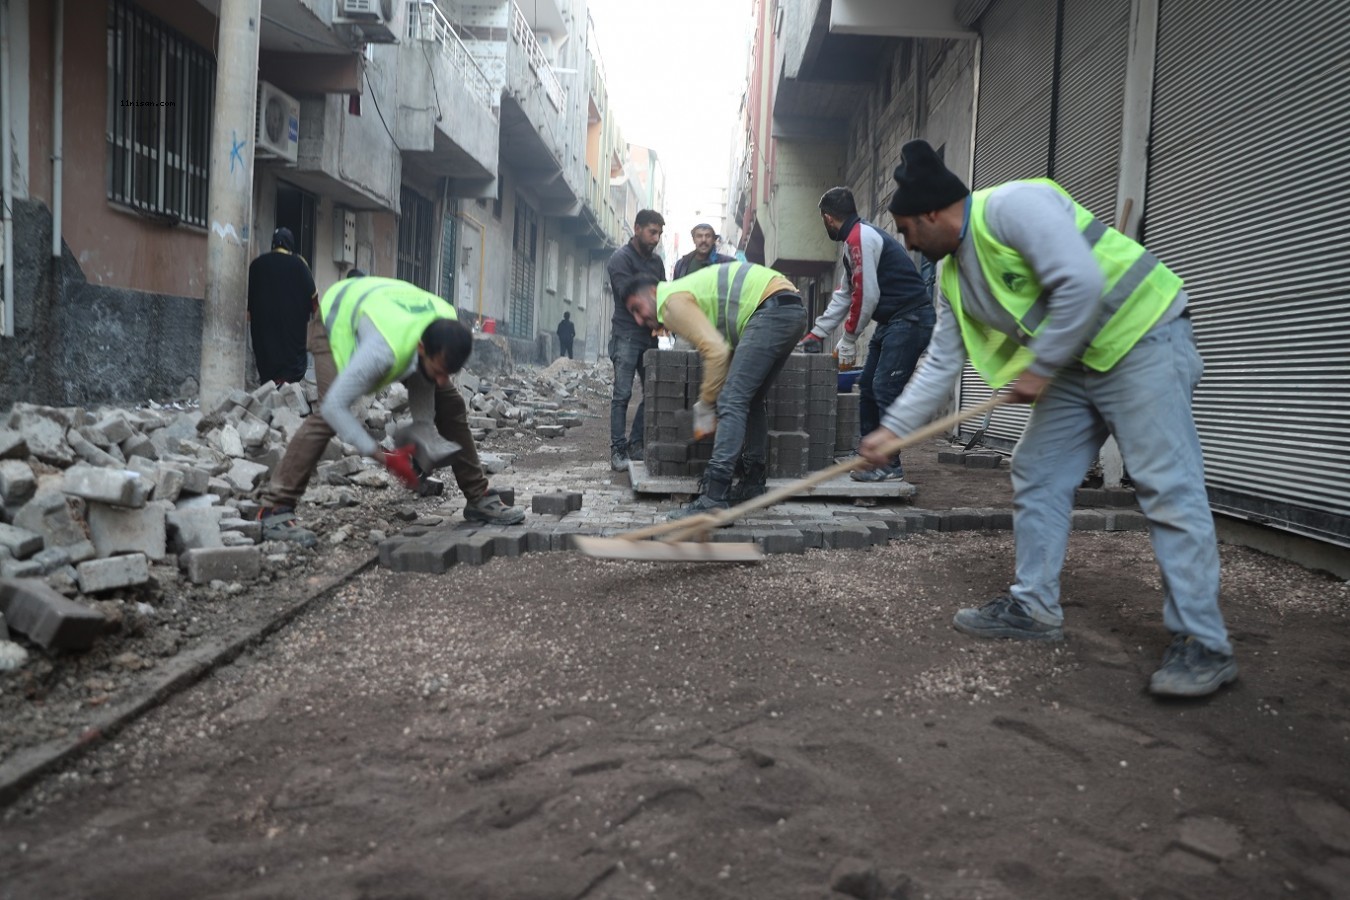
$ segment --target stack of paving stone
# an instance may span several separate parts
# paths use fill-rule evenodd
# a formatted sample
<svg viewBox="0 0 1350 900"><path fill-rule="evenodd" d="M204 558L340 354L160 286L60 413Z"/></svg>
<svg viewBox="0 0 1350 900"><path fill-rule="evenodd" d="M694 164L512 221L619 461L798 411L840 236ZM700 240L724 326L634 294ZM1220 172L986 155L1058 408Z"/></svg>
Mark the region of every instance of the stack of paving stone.
<svg viewBox="0 0 1350 900"><path fill-rule="evenodd" d="M768 441L768 475L772 478L799 478L830 463L836 446L836 361L830 356L794 353L789 357L767 397ZM690 408L698 398L702 375L702 363L697 351L655 350L646 352L644 458L648 473L655 476L700 477L710 456L712 440L693 442Z"/></svg>
<svg viewBox="0 0 1350 900"><path fill-rule="evenodd" d="M859 394L855 393L836 394L837 411L835 438L833 450L837 453L847 453L854 450L859 439Z"/></svg>

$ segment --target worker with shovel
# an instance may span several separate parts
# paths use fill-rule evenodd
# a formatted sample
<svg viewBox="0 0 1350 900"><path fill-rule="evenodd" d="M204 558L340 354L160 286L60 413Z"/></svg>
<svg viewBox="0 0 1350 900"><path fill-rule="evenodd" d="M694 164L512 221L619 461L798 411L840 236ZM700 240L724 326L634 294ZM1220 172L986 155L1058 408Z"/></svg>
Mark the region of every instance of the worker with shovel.
<svg viewBox="0 0 1350 900"><path fill-rule="evenodd" d="M946 403L967 359L988 384L1008 391L1013 402L1036 403L1012 459L1016 553L1015 581L1008 592L979 608L962 609L953 617L956 629L975 637L1047 641L1063 640L1060 577L1066 551L1074 493L1108 434L1116 437L1145 515L1164 584L1164 623L1174 637L1149 685L1157 695L1202 696L1237 678L1237 667L1219 606L1219 562L1215 529L1204 483L1203 457L1190 403L1202 373L1182 281L1144 247L1101 222L1050 180L1017 181L970 193L925 141L905 144L889 209L909 247L936 261L944 258L936 325L927 355L877 430L862 440L859 453L878 466L888 462L880 447L930 420Z"/></svg>
<svg viewBox="0 0 1350 900"><path fill-rule="evenodd" d="M511 526L524 520L523 510L508 506L489 486L469 430L466 404L450 377L464 366L472 350L472 334L456 320L456 310L437 296L397 279L368 276L354 268L345 279L330 288L320 301L320 320L311 327L310 349L314 356L322 414L308 416L290 441L265 493L266 505L259 512L265 538L291 541L313 547L317 536L297 523L294 511L318 462L334 433L364 455L376 459L409 488L418 486L419 477L413 462L419 450L412 442L393 451L383 451L350 410L355 401L401 380L407 386L414 431L429 433L431 428L459 448L449 462L468 503L464 513L466 520Z"/></svg>
<svg viewBox="0 0 1350 900"><path fill-rule="evenodd" d="M766 480L767 421L766 400L770 387L805 331L808 316L794 284L773 269L749 263L734 262L708 267L675 281L659 282L650 276L637 276L624 291L625 307L639 325L652 330L664 327L695 346L702 358L704 371L699 398L693 409L695 439L715 434L712 456L704 475L703 493L686 507L671 514L672 520L729 508L731 500L747 499L764 492ZM732 492L739 459L743 476Z"/></svg>

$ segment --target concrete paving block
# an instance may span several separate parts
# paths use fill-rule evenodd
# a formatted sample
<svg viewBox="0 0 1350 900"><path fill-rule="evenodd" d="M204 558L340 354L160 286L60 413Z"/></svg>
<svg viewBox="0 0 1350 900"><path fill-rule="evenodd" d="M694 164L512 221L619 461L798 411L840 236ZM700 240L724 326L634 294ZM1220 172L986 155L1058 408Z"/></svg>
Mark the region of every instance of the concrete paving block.
<svg viewBox="0 0 1350 900"><path fill-rule="evenodd" d="M90 502L85 516L98 558L105 558L124 553L139 553L157 562L165 559L167 542L166 516L172 508L164 501L155 501L140 509L134 509Z"/></svg>
<svg viewBox="0 0 1350 900"><path fill-rule="evenodd" d="M549 494L535 494L531 500L531 509L534 514L564 516L571 510L567 493L551 493Z"/></svg>
<svg viewBox="0 0 1350 900"><path fill-rule="evenodd" d="M149 570L148 561L145 555L138 553L82 562L76 569L79 588L82 593L91 594L146 584L149 579Z"/></svg>
<svg viewBox="0 0 1350 900"><path fill-rule="evenodd" d="M98 468L86 465L75 465L65 472L62 484L62 491L67 494L80 497L89 501L136 508L144 506L150 488L139 474L131 470Z"/></svg>
<svg viewBox="0 0 1350 900"><path fill-rule="evenodd" d="M766 554L802 554L806 548L805 538L801 530L794 529L764 529L755 531L755 541L759 543Z"/></svg>
<svg viewBox="0 0 1350 900"><path fill-rule="evenodd" d="M1072 511L1071 524L1071 529L1075 531L1101 531L1106 529L1106 515L1101 511L1094 509L1080 510L1076 509Z"/></svg>
<svg viewBox="0 0 1350 900"><path fill-rule="evenodd" d="M553 548L550 534L544 531L530 530L525 533L525 552L530 553L551 551Z"/></svg>
<svg viewBox="0 0 1350 900"><path fill-rule="evenodd" d="M107 414L92 427L110 444L120 444L135 434L135 430L122 412L119 411Z"/></svg>
<svg viewBox="0 0 1350 900"><path fill-rule="evenodd" d="M871 530L865 525L858 523L848 523L826 526L822 529L833 533L826 538L832 541L831 546L837 549L861 549L871 546L873 542L873 536Z"/></svg>
<svg viewBox="0 0 1350 900"><path fill-rule="evenodd" d="M12 524L43 536L45 546L67 547L70 552L72 560L78 562L96 556L95 549L84 528L71 509L71 501L62 492L51 490L41 490L14 515Z"/></svg>
<svg viewBox="0 0 1350 900"><path fill-rule="evenodd" d="M207 492L222 499L228 499L234 496L236 489L232 483L225 478L219 477L211 477L208 482Z"/></svg>
<svg viewBox="0 0 1350 900"><path fill-rule="evenodd" d="M20 434L28 449L29 454L44 462L61 467L69 466L74 462L75 456L65 439L67 424L31 409L21 410L16 408L9 419L9 426Z"/></svg>
<svg viewBox="0 0 1350 900"><path fill-rule="evenodd" d="M985 520L982 511L971 508L956 508L949 510L945 510L940 513L940 525L938 530L943 532L972 531L985 530Z"/></svg>
<svg viewBox="0 0 1350 900"><path fill-rule="evenodd" d="M23 459L29 455L27 443L20 433L10 428L0 427L0 460Z"/></svg>
<svg viewBox="0 0 1350 900"><path fill-rule="evenodd" d="M0 524L0 548L5 548L14 559L21 560L28 559L43 549L44 539L41 535L25 529L10 525Z"/></svg>
<svg viewBox="0 0 1350 900"><path fill-rule="evenodd" d="M252 580L259 575L261 564L261 551L255 546L219 547L189 549L180 556L180 566L193 584L207 584L214 580L235 581Z"/></svg>
<svg viewBox="0 0 1350 900"><path fill-rule="evenodd" d="M964 466L965 462L965 453L960 450L940 450L937 457L938 463Z"/></svg>
<svg viewBox="0 0 1350 900"><path fill-rule="evenodd" d="M24 461L12 459L0 460L0 506L16 508L28 502L36 492L36 479L30 466Z"/></svg>
<svg viewBox="0 0 1350 900"><path fill-rule="evenodd" d="M565 497L568 511L578 511L582 509L583 503L583 494L580 492L566 492Z"/></svg>
<svg viewBox="0 0 1350 900"><path fill-rule="evenodd" d="M1105 506L1112 508L1138 509L1138 501L1135 492L1132 488L1118 488L1105 488Z"/></svg>
<svg viewBox="0 0 1350 900"><path fill-rule="evenodd" d="M170 465L179 470L183 477L183 481L180 491L180 495L207 495L210 479L209 473L195 465L175 462Z"/></svg>
<svg viewBox="0 0 1350 900"><path fill-rule="evenodd" d="M246 519L242 517L235 518L222 518L218 526L223 537L227 533L233 533L242 534L255 544L262 541L262 522L257 519Z"/></svg>
<svg viewBox="0 0 1350 900"><path fill-rule="evenodd" d="M818 524L802 524L798 525L798 530L802 533L804 545L808 549L822 549L826 547L822 527Z"/></svg>
<svg viewBox="0 0 1350 900"><path fill-rule="evenodd" d="M161 464L156 464L155 471L155 488L151 495L154 500L172 503L178 499L182 493L186 479L182 471L178 468Z"/></svg>
<svg viewBox="0 0 1350 900"><path fill-rule="evenodd" d="M975 469L997 469L1002 465L1004 458L1002 454L994 451L975 451L965 453L964 463L966 468Z"/></svg>
<svg viewBox="0 0 1350 900"><path fill-rule="evenodd" d="M67 434L67 442L78 457L85 462L97 467L112 467L120 465L120 460L101 449L87 438L77 429L70 429Z"/></svg>
<svg viewBox="0 0 1350 900"><path fill-rule="evenodd" d="M221 543L223 547L246 547L253 546L258 543L246 534L236 531L223 531L221 534Z"/></svg>
<svg viewBox="0 0 1350 900"><path fill-rule="evenodd" d="M67 549L60 547L48 547L31 556L31 561L41 566L43 574L50 574L69 565L73 562Z"/></svg>
<svg viewBox="0 0 1350 900"><path fill-rule="evenodd" d="M1147 520L1143 513L1137 510L1109 510L1104 513L1105 521L1105 530L1110 531L1147 531Z"/></svg>
<svg viewBox="0 0 1350 900"><path fill-rule="evenodd" d="M444 573L458 562L459 544L450 533L435 533L404 541L391 548L387 561L382 544L381 551L381 563L393 571L438 574Z"/></svg>
<svg viewBox="0 0 1350 900"><path fill-rule="evenodd" d="M988 508L980 510L985 518L985 528L989 530L1009 531L1013 529L1013 512L1009 509Z"/></svg>
<svg viewBox="0 0 1350 900"><path fill-rule="evenodd" d="M492 549L493 558L505 558L518 557L526 552L527 534L518 530L493 534Z"/></svg>
<svg viewBox="0 0 1350 900"><path fill-rule="evenodd" d="M923 528L918 530L939 531L942 529L942 513L929 510L922 511L923 523Z"/></svg>
<svg viewBox="0 0 1350 900"><path fill-rule="evenodd" d="M378 546L379 566L386 568L393 568L393 553L408 543L409 539L400 534L382 541Z"/></svg>
<svg viewBox="0 0 1350 900"><path fill-rule="evenodd" d="M753 528L734 526L729 528L714 529L710 535L710 540L714 543L756 543L757 534Z"/></svg>
<svg viewBox="0 0 1350 900"><path fill-rule="evenodd" d="M1098 488L1079 488L1075 489L1074 506L1093 508L1106 506L1106 493L1104 489Z"/></svg>
<svg viewBox="0 0 1350 900"><path fill-rule="evenodd" d="M153 441L147 436L140 434L134 434L118 444L119 449L126 458L137 456L152 460L158 459L159 453Z"/></svg>
<svg viewBox="0 0 1350 900"><path fill-rule="evenodd" d="M256 489L269 470L267 466L262 464L243 459L237 459L226 474L225 479L234 490L240 493L249 493Z"/></svg>
<svg viewBox="0 0 1350 900"><path fill-rule="evenodd" d="M7 551L0 550L0 578L40 578L43 574L42 564L30 560L17 560L6 556Z"/></svg>
<svg viewBox="0 0 1350 900"><path fill-rule="evenodd" d="M516 493L514 488L500 487L496 489L499 498L508 506L514 506Z"/></svg>
<svg viewBox="0 0 1350 900"><path fill-rule="evenodd" d="M193 507L176 509L166 515L167 536L170 548L176 553L197 549L208 549L222 546L220 535L220 522L224 515L224 509L211 505L210 507Z"/></svg>
<svg viewBox="0 0 1350 900"><path fill-rule="evenodd" d="M459 562L466 565L480 565L492 560L495 550L495 538L498 536L490 533L476 533L459 540L457 550Z"/></svg>
<svg viewBox="0 0 1350 900"><path fill-rule="evenodd" d="M9 628L25 635L32 641L45 649L87 650L105 627L105 617L93 609L69 600L38 579L21 578L17 579L0 579L0 615L4 616Z"/></svg>
<svg viewBox="0 0 1350 900"><path fill-rule="evenodd" d="M871 534L871 543L875 546L883 546L890 541L892 536L890 528L885 522L874 520L865 520L860 523L869 530Z"/></svg>
<svg viewBox="0 0 1350 900"><path fill-rule="evenodd" d="M555 438L564 436L566 431L566 427L559 425L538 425L535 429L536 433L545 438Z"/></svg>

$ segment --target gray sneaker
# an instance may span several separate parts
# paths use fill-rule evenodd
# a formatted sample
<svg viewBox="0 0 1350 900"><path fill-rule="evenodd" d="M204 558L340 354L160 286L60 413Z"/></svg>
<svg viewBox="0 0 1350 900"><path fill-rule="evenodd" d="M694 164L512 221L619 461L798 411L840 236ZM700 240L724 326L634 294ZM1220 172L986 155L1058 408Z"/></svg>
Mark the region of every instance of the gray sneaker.
<svg viewBox="0 0 1350 900"><path fill-rule="evenodd" d="M1022 640L1056 642L1064 640L1062 626L1045 624L1031 618L1020 604L1007 595L1001 595L978 609L970 608L959 610L953 618L953 626L962 633L981 638L1002 638Z"/></svg>
<svg viewBox="0 0 1350 900"><path fill-rule="evenodd" d="M898 465L879 467L864 471L854 471L850 473L851 480L864 483L878 483L904 480L903 466Z"/></svg>
<svg viewBox="0 0 1350 900"><path fill-rule="evenodd" d="M625 451L619 450L613 450L611 453L611 470L617 472L628 470L628 458Z"/></svg>
<svg viewBox="0 0 1350 900"><path fill-rule="evenodd" d="M498 525L515 525L523 522L525 515L524 511L517 507L507 505L495 490L489 489L479 500L466 506L463 514L466 521Z"/></svg>
<svg viewBox="0 0 1350 900"><path fill-rule="evenodd" d="M294 509L287 507L264 507L259 510L258 518L262 526L262 535L264 540L275 540L295 543L305 548L312 548L318 544L317 534L299 525Z"/></svg>
<svg viewBox="0 0 1350 900"><path fill-rule="evenodd" d="M1151 675L1149 689L1154 695L1180 697L1198 697L1212 694L1221 687L1236 680L1238 675L1238 669L1233 655L1222 655L1210 650L1191 636L1177 635L1165 653L1161 667Z"/></svg>

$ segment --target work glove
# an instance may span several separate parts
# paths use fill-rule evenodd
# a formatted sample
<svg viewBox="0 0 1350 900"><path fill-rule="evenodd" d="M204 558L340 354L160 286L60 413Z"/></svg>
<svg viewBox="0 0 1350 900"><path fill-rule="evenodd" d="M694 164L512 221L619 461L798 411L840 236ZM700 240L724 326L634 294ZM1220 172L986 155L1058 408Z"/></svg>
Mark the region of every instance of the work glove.
<svg viewBox="0 0 1350 900"><path fill-rule="evenodd" d="M822 339L813 333L808 332L804 338L798 343L796 348L798 351L810 354L817 354L822 352L823 348L822 343Z"/></svg>
<svg viewBox="0 0 1350 900"><path fill-rule="evenodd" d="M856 364L857 354L856 337L845 332L836 346L836 354L841 367L850 368Z"/></svg>
<svg viewBox="0 0 1350 900"><path fill-rule="evenodd" d="M419 483L419 479L414 466L413 457L415 450L415 445L407 444L393 451L382 453L381 460L386 470L396 477L409 489L416 489Z"/></svg>
<svg viewBox="0 0 1350 900"><path fill-rule="evenodd" d="M715 408L699 399L692 408L693 418L693 431L695 440L700 440L710 436L716 431L717 423Z"/></svg>

